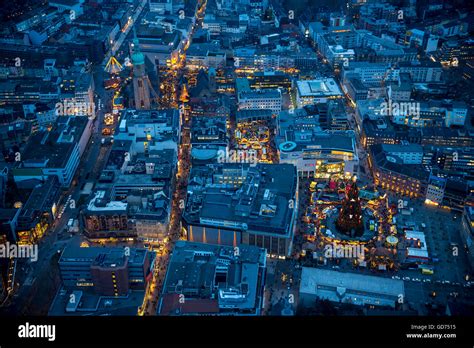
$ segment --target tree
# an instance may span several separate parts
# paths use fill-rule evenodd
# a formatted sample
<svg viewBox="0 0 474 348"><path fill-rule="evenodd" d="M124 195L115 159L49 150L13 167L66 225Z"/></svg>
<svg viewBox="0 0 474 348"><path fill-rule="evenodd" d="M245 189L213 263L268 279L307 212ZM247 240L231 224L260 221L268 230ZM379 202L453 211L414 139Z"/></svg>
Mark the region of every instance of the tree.
<svg viewBox="0 0 474 348"><path fill-rule="evenodd" d="M336 222L336 226L338 230L352 237L362 235L364 230L362 218L362 210L360 201L359 196L359 191L356 182L356 178L354 177L351 184L346 186L346 194L344 199L342 205L338 218Z"/></svg>

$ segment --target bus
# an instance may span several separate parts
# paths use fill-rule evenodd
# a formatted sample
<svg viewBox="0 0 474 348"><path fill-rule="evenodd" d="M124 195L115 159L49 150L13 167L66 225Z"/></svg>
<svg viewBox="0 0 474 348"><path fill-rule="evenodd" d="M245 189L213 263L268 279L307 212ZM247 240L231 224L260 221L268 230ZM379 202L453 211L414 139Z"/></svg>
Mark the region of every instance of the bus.
<svg viewBox="0 0 474 348"><path fill-rule="evenodd" d="M433 275L434 273L434 268L433 266L425 265L420 265L419 268L421 269L421 273L425 275Z"/></svg>
<svg viewBox="0 0 474 348"><path fill-rule="evenodd" d="M434 271L430 269L422 268L422 274L427 275L433 275L434 273Z"/></svg>

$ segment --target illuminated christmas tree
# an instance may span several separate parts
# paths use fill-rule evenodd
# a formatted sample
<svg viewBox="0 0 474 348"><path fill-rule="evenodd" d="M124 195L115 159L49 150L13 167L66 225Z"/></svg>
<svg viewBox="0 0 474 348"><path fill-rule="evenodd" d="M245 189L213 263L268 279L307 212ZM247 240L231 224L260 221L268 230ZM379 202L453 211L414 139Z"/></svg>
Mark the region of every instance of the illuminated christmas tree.
<svg viewBox="0 0 474 348"><path fill-rule="evenodd" d="M182 87L181 94L179 99L182 103L186 103L189 102L189 95L186 84L183 84Z"/></svg>
<svg viewBox="0 0 474 348"><path fill-rule="evenodd" d="M339 216L336 222L336 226L338 230L352 237L362 235L364 230L362 216L362 210L360 201L359 196L359 191L356 182L356 177L354 177L351 183L346 186L346 193L339 214Z"/></svg>

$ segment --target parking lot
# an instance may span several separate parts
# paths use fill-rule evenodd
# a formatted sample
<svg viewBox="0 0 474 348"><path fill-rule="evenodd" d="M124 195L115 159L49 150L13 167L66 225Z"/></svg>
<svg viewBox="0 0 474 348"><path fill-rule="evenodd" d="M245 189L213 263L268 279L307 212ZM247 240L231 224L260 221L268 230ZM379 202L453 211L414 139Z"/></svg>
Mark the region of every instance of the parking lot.
<svg viewBox="0 0 474 348"><path fill-rule="evenodd" d="M444 209L427 205L419 201L410 200L408 206L413 208L413 213L409 216L398 214L397 219L399 227L411 222L415 224L415 229L417 228L425 234L428 251L431 258L440 260L434 263L435 270L433 275L428 277L437 280L453 283L457 283L461 284L465 281L465 277L469 271L468 262L460 234L461 224L461 214L450 212ZM403 273L414 273L407 270ZM419 270L414 272L419 274ZM422 223L426 226L424 229Z"/></svg>
<svg viewBox="0 0 474 348"><path fill-rule="evenodd" d="M465 249L461 239L462 218L460 213L456 213L449 210L426 204L421 200L409 199L405 197L397 196L387 192L390 198L390 204L397 204L399 199L407 201L406 211L412 211L410 215L396 214L398 232L402 232L402 227L411 227L416 230L424 233L430 259L428 263L434 267L434 271L432 275L422 273L420 269L408 269L401 267L396 271L383 271L361 267L355 268L351 261L344 259L326 260L327 264L318 263L310 257L299 260L302 266L325 268L343 272L353 272L403 280L405 285L405 296L404 300L407 307L421 314L428 315L439 305L444 305L449 301L457 301L461 298L463 302L474 303L474 294L465 277L469 274L469 267ZM399 253L406 252L400 248Z"/></svg>
<svg viewBox="0 0 474 348"><path fill-rule="evenodd" d="M427 310L426 303L444 304L448 301L455 301L460 298L467 302L474 301L473 291L468 285L465 277L469 272L468 262L460 234L461 224L461 215L438 207L426 205L419 200L410 200L407 206L413 208L413 213L409 216L398 214L397 218L399 227L409 224L414 224L414 228L424 232L428 250L430 257L439 260L433 263L434 269L434 275L424 275L418 270L400 270L396 275L405 282L406 300L413 308L426 315ZM426 225L423 229L422 224Z"/></svg>

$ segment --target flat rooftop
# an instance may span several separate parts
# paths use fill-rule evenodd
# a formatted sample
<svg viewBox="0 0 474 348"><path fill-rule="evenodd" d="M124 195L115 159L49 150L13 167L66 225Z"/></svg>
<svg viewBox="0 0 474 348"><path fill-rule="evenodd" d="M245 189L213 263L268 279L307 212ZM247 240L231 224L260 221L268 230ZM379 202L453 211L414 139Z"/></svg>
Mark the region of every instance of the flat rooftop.
<svg viewBox="0 0 474 348"><path fill-rule="evenodd" d="M319 147L322 149L333 150L340 150L355 153L356 151L355 138L352 136L344 134L328 133L317 133L312 140L312 145Z"/></svg>
<svg viewBox="0 0 474 348"><path fill-rule="evenodd" d="M266 250L257 247L243 245L239 247L239 255L235 255L234 247L179 241L175 245L163 288L164 300L161 307L161 314L212 313L231 310L236 311L254 311L259 309L259 298L263 285L259 269L266 265ZM184 306L168 295L182 293L189 299L189 303Z"/></svg>
<svg viewBox="0 0 474 348"><path fill-rule="evenodd" d="M79 242L81 241L73 239L62 252L59 262L83 262L92 263L101 255L106 255L103 259L105 266L110 261L114 260L118 261L119 254L123 258L125 254L125 249L118 247L113 248L95 247L80 247ZM128 258L128 265L142 265L148 252L146 249L130 248L130 255Z"/></svg>
<svg viewBox="0 0 474 348"><path fill-rule="evenodd" d="M349 273L309 267L303 267L302 271L300 287L300 293L314 294L318 294L320 288L325 287L330 287L335 289L342 288L355 292L384 295L397 298L400 294L404 295L404 281L387 278L365 275L354 273Z"/></svg>
<svg viewBox="0 0 474 348"><path fill-rule="evenodd" d="M98 212L96 213L105 212L127 212L127 203L119 201L109 201L105 196L107 191L97 191L94 198L89 202L87 209L90 212Z"/></svg>
<svg viewBox="0 0 474 348"><path fill-rule="evenodd" d="M407 144L382 144L382 147L385 152L390 153L397 152L401 152L405 153L410 152L423 153L423 147L418 144L411 143Z"/></svg>
<svg viewBox="0 0 474 348"><path fill-rule="evenodd" d="M289 233L293 211L289 203L295 197L296 185L296 168L291 164L259 164L254 167L225 164L192 173L190 179L193 183L192 189L188 189L187 205L183 217L188 223L212 226L228 226L229 221L237 229L263 232L282 235ZM225 182L230 176L245 178L241 186L237 188L231 185L226 186ZM199 182L201 186L194 186ZM226 169L230 170L223 173Z"/></svg>
<svg viewBox="0 0 474 348"><path fill-rule="evenodd" d="M297 89L299 97L323 97L327 96L342 95L342 93L339 87L336 82L333 78L325 78L323 79L307 80L303 80L297 81Z"/></svg>
<svg viewBox="0 0 474 348"><path fill-rule="evenodd" d="M71 116L59 116L52 131L44 131L34 134L29 140L22 154L23 167L27 168L31 166L37 168L36 164L46 162L46 168L62 168L66 166L70 156L74 149L75 145L80 139L89 121L87 117L81 116L69 117Z"/></svg>
<svg viewBox="0 0 474 348"><path fill-rule="evenodd" d="M239 93L239 99L281 99L281 93L279 90L275 89L266 89L264 90L259 90L243 91Z"/></svg>
<svg viewBox="0 0 474 348"><path fill-rule="evenodd" d="M126 296L103 296L87 291L81 291L83 296L75 296L80 300L75 311L66 311L70 300L70 296L72 292L62 288L60 288L49 310L49 316L121 316L136 316L138 311L138 307L142 305L145 294L145 291L139 290L130 291Z"/></svg>
<svg viewBox="0 0 474 348"><path fill-rule="evenodd" d="M163 124L172 127L177 127L179 121L178 116L178 110L174 109L150 110L125 109L122 113L120 124L120 129L124 126L136 125L140 126L146 123Z"/></svg>

